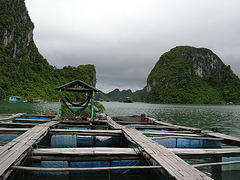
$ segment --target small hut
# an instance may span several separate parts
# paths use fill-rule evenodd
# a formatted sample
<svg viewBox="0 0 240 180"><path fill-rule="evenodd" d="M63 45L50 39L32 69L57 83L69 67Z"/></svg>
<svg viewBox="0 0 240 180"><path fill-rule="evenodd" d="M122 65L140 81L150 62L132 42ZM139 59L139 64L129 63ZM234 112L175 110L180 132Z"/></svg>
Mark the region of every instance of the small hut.
<svg viewBox="0 0 240 180"><path fill-rule="evenodd" d="M100 90L82 81L78 80L74 80L74 81L68 83L55 88L54 89L59 91L60 93L59 99L58 114L58 119L60 116L62 107L66 108L68 114L71 114L71 117L69 116L70 119L74 119L82 113L88 108L88 110L90 109L91 116L91 120L95 119L94 118L94 107L93 109L94 98L95 92L101 92Z"/></svg>

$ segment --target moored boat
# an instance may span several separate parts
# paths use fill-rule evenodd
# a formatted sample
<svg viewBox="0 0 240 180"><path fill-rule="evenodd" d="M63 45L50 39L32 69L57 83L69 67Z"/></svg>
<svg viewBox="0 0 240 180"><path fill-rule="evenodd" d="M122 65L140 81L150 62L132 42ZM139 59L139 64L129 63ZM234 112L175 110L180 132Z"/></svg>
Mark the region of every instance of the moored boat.
<svg viewBox="0 0 240 180"><path fill-rule="evenodd" d="M26 98L18 96L10 96L9 98L9 102L22 102L23 103L28 102Z"/></svg>
<svg viewBox="0 0 240 180"><path fill-rule="evenodd" d="M131 97L125 97L123 101L125 103L132 103Z"/></svg>

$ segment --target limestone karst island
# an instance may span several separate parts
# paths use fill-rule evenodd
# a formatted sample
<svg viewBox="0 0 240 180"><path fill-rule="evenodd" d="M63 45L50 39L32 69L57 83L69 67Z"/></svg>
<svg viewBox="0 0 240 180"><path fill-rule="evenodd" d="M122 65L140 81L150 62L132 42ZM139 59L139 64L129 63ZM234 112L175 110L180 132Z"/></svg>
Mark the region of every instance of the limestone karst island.
<svg viewBox="0 0 240 180"><path fill-rule="evenodd" d="M239 130L240 108L240 79L216 54L209 49L189 46L177 46L161 55L146 79L146 86L137 91L116 89L108 93L104 93L96 87L97 81L97 72L94 64L80 65L76 67L67 65L60 69L49 64L47 59L39 53L33 38L34 23L30 19L24 0L0 0L0 179L14 180L33 179L79 179L90 180L94 179L161 180L207 180L216 179L221 180L238 179L240 174L240 135Z"/></svg>

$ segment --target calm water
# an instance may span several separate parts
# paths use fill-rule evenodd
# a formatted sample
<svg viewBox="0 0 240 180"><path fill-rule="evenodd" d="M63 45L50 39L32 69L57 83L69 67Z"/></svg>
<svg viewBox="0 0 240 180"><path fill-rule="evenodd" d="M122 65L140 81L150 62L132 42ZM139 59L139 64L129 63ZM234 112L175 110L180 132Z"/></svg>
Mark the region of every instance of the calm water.
<svg viewBox="0 0 240 180"><path fill-rule="evenodd" d="M223 132L227 134L235 136L240 137L240 129L239 131L240 123L240 105L177 105L157 104L135 103L130 103L106 102L102 102L106 109L106 113L110 116L135 115L139 115L142 113L144 113L158 119L175 124L192 127L201 128L209 131L212 127L218 127Z"/></svg>
<svg viewBox="0 0 240 180"><path fill-rule="evenodd" d="M105 106L107 114L112 117L115 116L124 116L139 115L143 113L155 118L168 122L185 126L200 128L207 130L209 130L213 127L218 127L224 133L235 136L240 137L240 105L177 105L157 104L135 103L104 102L100 102ZM58 103L18 103L0 102L0 114L25 112L29 114L44 113L57 113Z"/></svg>

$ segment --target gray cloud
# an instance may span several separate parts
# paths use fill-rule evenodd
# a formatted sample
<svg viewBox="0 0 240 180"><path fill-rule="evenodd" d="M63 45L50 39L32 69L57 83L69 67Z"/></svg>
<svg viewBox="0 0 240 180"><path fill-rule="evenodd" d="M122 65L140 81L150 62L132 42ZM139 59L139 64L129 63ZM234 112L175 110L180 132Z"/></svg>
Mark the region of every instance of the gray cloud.
<svg viewBox="0 0 240 180"><path fill-rule="evenodd" d="M105 92L110 91L116 88L137 90L143 88L146 84L146 80L148 75L161 55L175 46L186 45L209 48L221 58L225 64L230 65L235 73L240 75L240 38L239 34L240 30L239 20L240 14L239 8L240 2L237 0L220 1L216 0L180 0L173 0L169 1L165 0L90 0L86 1L80 0L26 0L26 4L31 18L35 25L34 38L39 50L49 63L60 68L69 65L77 66L81 64L95 64L97 72L97 87Z"/></svg>

